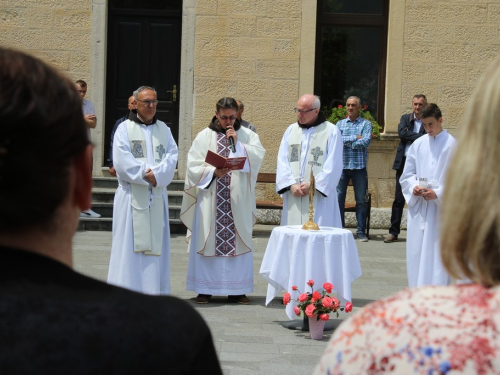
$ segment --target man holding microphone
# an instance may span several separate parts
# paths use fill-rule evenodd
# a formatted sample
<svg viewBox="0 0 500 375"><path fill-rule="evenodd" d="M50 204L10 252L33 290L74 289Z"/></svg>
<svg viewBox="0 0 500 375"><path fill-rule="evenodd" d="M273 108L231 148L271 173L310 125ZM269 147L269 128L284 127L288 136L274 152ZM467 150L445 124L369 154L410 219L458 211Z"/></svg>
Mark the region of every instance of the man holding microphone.
<svg viewBox="0 0 500 375"><path fill-rule="evenodd" d="M255 186L257 177L265 152L258 135L245 127L241 127L237 117L238 106L235 99L224 97L217 102L215 115L209 125L196 136L188 155L184 193L180 218L188 229L187 238L189 245L189 259L187 281L187 289L198 293L195 303L208 303L212 295L227 295L230 302L250 304L246 294L253 292L252 228L256 221ZM205 161L208 150L224 157L247 157L243 169L235 170L214 167Z"/></svg>

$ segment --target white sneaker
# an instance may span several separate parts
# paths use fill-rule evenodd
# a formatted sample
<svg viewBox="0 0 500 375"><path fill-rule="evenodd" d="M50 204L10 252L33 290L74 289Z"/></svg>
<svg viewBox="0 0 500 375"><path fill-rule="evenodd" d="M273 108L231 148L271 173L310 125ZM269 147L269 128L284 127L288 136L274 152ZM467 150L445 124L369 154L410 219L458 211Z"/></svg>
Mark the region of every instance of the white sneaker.
<svg viewBox="0 0 500 375"><path fill-rule="evenodd" d="M97 213L90 209L89 210L83 211L80 213L80 217L84 217L99 218L101 217L101 215Z"/></svg>

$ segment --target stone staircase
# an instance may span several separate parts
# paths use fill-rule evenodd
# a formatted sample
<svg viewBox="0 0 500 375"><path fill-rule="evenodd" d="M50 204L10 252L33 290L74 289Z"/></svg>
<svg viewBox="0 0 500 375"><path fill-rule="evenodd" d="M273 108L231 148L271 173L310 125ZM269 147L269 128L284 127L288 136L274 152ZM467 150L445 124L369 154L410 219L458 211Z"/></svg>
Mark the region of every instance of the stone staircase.
<svg viewBox="0 0 500 375"><path fill-rule="evenodd" d="M93 177L92 202L92 210L102 215L100 218L80 218L78 230L97 231L112 231L112 219L114 195L118 185L117 179L113 177ZM169 220L171 233L186 233L186 229L179 219L182 201L182 193L184 185L184 180L173 180L167 188L168 192L169 210Z"/></svg>

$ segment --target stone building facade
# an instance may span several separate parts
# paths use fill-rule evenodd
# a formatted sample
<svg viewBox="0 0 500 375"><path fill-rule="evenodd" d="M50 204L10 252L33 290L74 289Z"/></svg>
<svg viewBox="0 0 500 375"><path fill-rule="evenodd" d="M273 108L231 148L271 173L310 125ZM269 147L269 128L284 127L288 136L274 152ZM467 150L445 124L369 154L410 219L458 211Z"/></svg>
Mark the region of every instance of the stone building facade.
<svg viewBox="0 0 500 375"><path fill-rule="evenodd" d="M287 126L296 120L293 109L299 96L314 91L314 64L317 8L315 0L185 0L182 4L182 41L179 104L179 178L184 176L187 151L196 133L206 126L213 115L216 101L223 96L233 96L245 102L245 118L256 125L267 154L262 167L263 172L275 172L276 158L281 137ZM411 97L418 92L426 94L429 101L437 102L444 112L445 127L457 135L467 101L488 63L500 53L500 0L397 0L390 0L389 5L385 91L384 130L380 140L371 142L368 166L369 186L373 199L373 206L387 210L392 205L395 172L391 169L398 140L396 132L401 114L411 111ZM72 79L85 79L89 84L88 96L95 103L98 119L104 119L105 108L107 35L108 0L0 0L0 44L21 49L37 56L60 69ZM97 129L92 131L92 139L95 145L94 166L104 164L104 127L113 125L98 121ZM258 195L276 199L272 186L260 186ZM95 176L107 175L107 168L94 169Z"/></svg>

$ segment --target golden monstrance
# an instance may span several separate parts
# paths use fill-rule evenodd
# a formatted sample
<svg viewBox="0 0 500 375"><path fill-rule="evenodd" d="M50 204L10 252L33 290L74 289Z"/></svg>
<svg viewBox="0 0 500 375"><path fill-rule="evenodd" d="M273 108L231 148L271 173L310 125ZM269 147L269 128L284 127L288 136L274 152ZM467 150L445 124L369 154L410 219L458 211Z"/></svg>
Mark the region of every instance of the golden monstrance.
<svg viewBox="0 0 500 375"><path fill-rule="evenodd" d="M318 230L320 229L318 225L313 221L314 214L313 207L313 198L315 190L315 179L314 177L312 167L311 169L310 183L309 192L309 221L305 223L302 227L303 230Z"/></svg>

